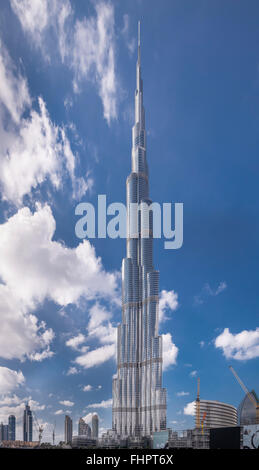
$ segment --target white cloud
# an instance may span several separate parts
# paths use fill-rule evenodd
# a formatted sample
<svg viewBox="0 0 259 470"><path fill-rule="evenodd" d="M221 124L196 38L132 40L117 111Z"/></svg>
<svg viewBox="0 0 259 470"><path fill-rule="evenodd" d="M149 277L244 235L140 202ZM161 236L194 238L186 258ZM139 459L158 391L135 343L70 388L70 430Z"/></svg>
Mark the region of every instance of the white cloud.
<svg viewBox="0 0 259 470"><path fill-rule="evenodd" d="M182 392L177 392L176 394L178 397L187 396L189 395L189 392L188 392L180 391Z"/></svg>
<svg viewBox="0 0 259 470"><path fill-rule="evenodd" d="M89 408L110 408L112 405L112 397L111 399L105 400L103 400L99 403L90 404L86 407Z"/></svg>
<svg viewBox="0 0 259 470"><path fill-rule="evenodd" d="M195 296L194 298L194 302L196 305L200 305L204 303L207 298L211 296L217 296L224 291L227 287L227 285L225 281L221 281L218 286L214 289L212 289L208 282L203 287L201 293Z"/></svg>
<svg viewBox="0 0 259 470"><path fill-rule="evenodd" d="M223 332L215 339L215 348L221 348L225 357L228 359L234 358L233 359L242 361L259 357L259 327L254 330L244 330L239 333L235 334L230 333L229 328L225 328Z"/></svg>
<svg viewBox="0 0 259 470"><path fill-rule="evenodd" d="M62 409L57 410L54 414L57 415L61 415L65 413Z"/></svg>
<svg viewBox="0 0 259 470"><path fill-rule="evenodd" d="M65 406L68 407L72 407L74 406L74 402L73 402L69 400L62 400L64 401L59 401L60 404Z"/></svg>
<svg viewBox="0 0 259 470"><path fill-rule="evenodd" d="M96 413L94 412L90 412L92 413L89 413L83 417L84 421L88 424L92 424L92 418L94 414L95 416L97 414L97 416L99 415Z"/></svg>
<svg viewBox="0 0 259 470"><path fill-rule="evenodd" d="M163 345L163 368L164 370L168 369L171 365L175 365L179 349L178 348L173 342L172 339L172 335L169 333L167 333L162 335L163 341L162 339Z"/></svg>
<svg viewBox="0 0 259 470"><path fill-rule="evenodd" d="M201 348L203 348L205 344L205 342L204 341L200 341L199 343Z"/></svg>
<svg viewBox="0 0 259 470"><path fill-rule="evenodd" d="M178 307L178 295L175 291L171 290L171 291L162 290L160 295L159 306L159 318L160 322L167 320L166 313L168 310L175 311Z"/></svg>
<svg viewBox="0 0 259 470"><path fill-rule="evenodd" d="M67 346L73 349L78 350L78 348L81 344L85 342L86 339L84 335L80 333L79 335L73 337L66 341L66 346Z"/></svg>
<svg viewBox="0 0 259 470"><path fill-rule="evenodd" d="M197 376L197 370L192 370L194 371L190 372L190 376L193 377Z"/></svg>
<svg viewBox="0 0 259 470"><path fill-rule="evenodd" d="M32 311L47 298L62 306L77 302L81 296L89 300L100 297L115 298L117 282L116 275L105 272L100 259L96 257L95 250L87 240L79 244L76 248L70 249L63 244L52 240L55 230L55 222L50 207L38 205L34 214L26 207L21 209L5 223L0 226L0 276L4 284L0 284L0 310L2 325L0 332L0 356L8 359L15 358L23 359L26 355L32 360L40 360L51 355L49 346L54 336L53 330L47 328L44 322L39 323ZM42 353L41 348L45 351L44 355L36 356L35 352Z"/></svg>
<svg viewBox="0 0 259 470"><path fill-rule="evenodd" d="M0 80L1 84L0 97L0 187L3 199L10 201L17 205L21 205L25 195L30 193L32 189L37 187L48 179L56 190L62 187L62 180L66 174L72 181L73 197L80 198L93 184L92 178L75 177L76 157L73 153L67 136L64 127L55 125L51 120L44 100L39 96L38 101L38 110L33 109L26 79L21 75L14 65L4 46L0 44L1 48L0 55ZM24 118L24 110L27 110L27 114ZM8 116L8 125L4 125ZM5 116L8 110L9 115Z"/></svg>
<svg viewBox="0 0 259 470"><path fill-rule="evenodd" d="M97 366L107 361L112 358L115 358L116 348L115 349L115 344L111 344L100 347L99 347L79 356L75 359L75 363L87 369L92 367Z"/></svg>
<svg viewBox="0 0 259 470"><path fill-rule="evenodd" d="M21 371L17 371L10 369L6 367L0 367L0 394L6 394L11 392L16 388L23 384L24 384L25 380L23 373Z"/></svg>
<svg viewBox="0 0 259 470"><path fill-rule="evenodd" d="M83 391L86 392L91 391L92 390L92 386L91 385L87 385L83 387Z"/></svg>
<svg viewBox="0 0 259 470"><path fill-rule="evenodd" d="M186 415L195 416L195 412L196 402L194 401L189 403L184 407L184 414Z"/></svg>
<svg viewBox="0 0 259 470"><path fill-rule="evenodd" d="M121 31L121 33L124 39L130 55L132 55L135 50L136 46L136 41L135 37L131 38L129 32L129 16L128 14L124 14L123 17L123 27Z"/></svg>
<svg viewBox="0 0 259 470"><path fill-rule="evenodd" d="M43 0L32 3L27 0L11 0L12 8L20 20L23 30L29 34L35 45L41 49L45 58L49 61L50 57L47 48L48 41L51 36L50 28L57 38L56 42L62 62L72 69L74 76L74 90L78 92L82 83L87 80L93 82L96 86L103 105L104 118L109 122L117 116L117 88L115 69L115 43L114 20L114 8L112 4L101 1L94 4L95 14L89 17L75 20L73 10L68 0ZM42 14L42 22L38 21Z"/></svg>
<svg viewBox="0 0 259 470"><path fill-rule="evenodd" d="M75 367L71 366L68 370L66 375L75 375L79 373L78 369Z"/></svg>

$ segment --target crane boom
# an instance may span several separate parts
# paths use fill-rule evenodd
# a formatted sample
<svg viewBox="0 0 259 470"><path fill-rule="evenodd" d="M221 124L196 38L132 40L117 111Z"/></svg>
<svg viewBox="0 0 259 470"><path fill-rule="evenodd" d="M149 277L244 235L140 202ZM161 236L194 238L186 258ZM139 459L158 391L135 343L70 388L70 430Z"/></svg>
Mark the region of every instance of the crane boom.
<svg viewBox="0 0 259 470"><path fill-rule="evenodd" d="M256 424L259 424L259 404L253 395L250 393L245 385L239 377L236 372L232 366L229 366L229 368L233 374L243 390L247 395L250 400L255 407L256 409Z"/></svg>

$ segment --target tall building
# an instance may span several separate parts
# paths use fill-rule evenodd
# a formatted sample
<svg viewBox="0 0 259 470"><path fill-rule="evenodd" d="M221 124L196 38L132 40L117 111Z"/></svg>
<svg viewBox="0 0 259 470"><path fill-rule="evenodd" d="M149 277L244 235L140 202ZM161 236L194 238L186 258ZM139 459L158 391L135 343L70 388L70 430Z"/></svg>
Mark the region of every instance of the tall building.
<svg viewBox="0 0 259 470"><path fill-rule="evenodd" d="M65 443L67 443L67 444L72 442L73 428L72 420L67 414L65 417Z"/></svg>
<svg viewBox="0 0 259 470"><path fill-rule="evenodd" d="M28 406L28 402L25 407L23 419L23 440L26 442L32 442L33 432L33 419L32 412L29 405Z"/></svg>
<svg viewBox="0 0 259 470"><path fill-rule="evenodd" d="M238 408L238 421L239 425L247 425L256 424L256 409L254 405L251 401L247 393L244 398L240 404ZM259 400L254 390L253 389L250 393L255 399L258 404Z"/></svg>
<svg viewBox="0 0 259 470"><path fill-rule="evenodd" d="M8 421L8 439L12 441L15 441L16 437L16 417L14 415L10 415Z"/></svg>
<svg viewBox="0 0 259 470"><path fill-rule="evenodd" d="M237 409L232 405L217 401L205 400L200 400L200 418L203 422L204 428L210 428L231 427L237 425ZM205 417L203 421L204 415Z"/></svg>
<svg viewBox="0 0 259 470"><path fill-rule="evenodd" d="M99 429L99 419L97 414L95 412L92 417L92 438L97 439L98 439Z"/></svg>
<svg viewBox="0 0 259 470"><path fill-rule="evenodd" d="M79 419L78 426L78 435L81 436L86 436L90 438L91 436L91 427L85 421L82 417Z"/></svg>
<svg viewBox="0 0 259 470"><path fill-rule="evenodd" d="M4 425L2 422L0 425L0 441L7 441L9 439L8 426L9 425Z"/></svg>
<svg viewBox="0 0 259 470"><path fill-rule="evenodd" d="M146 144L145 113L143 103L143 84L141 76L140 35L139 30L138 41L138 56L136 70L135 112L135 123L132 130L132 170L126 181L127 209L127 232L126 255L122 263L122 321L118 328L117 337L117 377L113 379L113 430L120 436L149 436L152 432L166 429L166 389L162 387L162 338L158 333L159 277L159 272L154 269L153 262L153 220L152 211L148 210L152 202L149 198L149 184L148 167L146 157ZM131 203L139 204L146 203L145 210L134 216L130 208ZM149 228L146 223L148 215Z"/></svg>

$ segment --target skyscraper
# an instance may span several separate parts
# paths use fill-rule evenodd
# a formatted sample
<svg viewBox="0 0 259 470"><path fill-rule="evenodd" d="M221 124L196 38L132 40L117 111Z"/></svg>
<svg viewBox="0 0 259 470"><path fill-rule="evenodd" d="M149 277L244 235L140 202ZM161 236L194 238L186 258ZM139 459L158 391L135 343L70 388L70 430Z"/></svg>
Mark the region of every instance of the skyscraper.
<svg viewBox="0 0 259 470"><path fill-rule="evenodd" d="M10 415L8 421L8 439L12 441L15 441L16 437L16 419L14 415Z"/></svg>
<svg viewBox="0 0 259 470"><path fill-rule="evenodd" d="M0 425L0 441L6 441L9 439L8 435L9 437L8 429L8 425L4 425L2 422Z"/></svg>
<svg viewBox="0 0 259 470"><path fill-rule="evenodd" d="M33 428L33 423L32 410L31 412L30 407L27 402L24 412L23 421L23 440L26 442L32 442Z"/></svg>
<svg viewBox="0 0 259 470"><path fill-rule="evenodd" d="M67 414L65 417L65 443L67 443L67 444L72 442L73 429L72 420Z"/></svg>
<svg viewBox="0 0 259 470"><path fill-rule="evenodd" d="M85 421L82 417L79 419L78 426L78 435L82 436L83 435L84 435L90 438L91 436L91 427Z"/></svg>
<svg viewBox="0 0 259 470"><path fill-rule="evenodd" d="M97 414L95 412L92 417L92 438L97 439L98 439L99 427L99 419Z"/></svg>
<svg viewBox="0 0 259 470"><path fill-rule="evenodd" d="M122 321L118 328L117 343L117 377L113 379L113 429L119 436L142 436L149 435L154 431L166 430L166 391L162 386L162 338L158 333L159 277L159 272L153 268L153 221L152 210L148 210L153 202L149 198L149 186L148 167L146 159L146 146L145 113L143 103L143 84L141 76L140 37L140 25L139 23L138 46L138 56L136 70L135 112L135 123L132 130L132 170L126 181L127 207L127 239L126 256L122 263ZM130 208L131 203L139 204L146 203L146 209L148 216L149 227L146 226L146 218L142 212L138 212L137 221L132 215Z"/></svg>

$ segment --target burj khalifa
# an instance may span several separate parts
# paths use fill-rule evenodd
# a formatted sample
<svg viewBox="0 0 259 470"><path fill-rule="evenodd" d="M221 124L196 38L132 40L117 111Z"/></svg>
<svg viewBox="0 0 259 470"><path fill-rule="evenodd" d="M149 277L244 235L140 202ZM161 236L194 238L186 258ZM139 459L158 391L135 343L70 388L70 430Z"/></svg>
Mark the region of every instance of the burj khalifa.
<svg viewBox="0 0 259 470"><path fill-rule="evenodd" d="M159 283L159 272L153 267L153 223L152 210L148 210L148 217L149 225L147 230L142 211L138 211L137 222L132 216L131 205L144 203L149 209L152 203L149 197L149 184L148 167L146 157L146 145L145 112L143 104L143 82L141 76L140 38L140 24L138 24L138 56L136 68L135 113L135 123L132 129L132 151L131 166L132 170L126 181L127 215L127 232L126 255L122 263L122 320L117 332L117 373L113 380L113 391L112 426L117 435L123 437L131 436L135 437L150 436L154 431L166 430L166 389L162 387L162 337L158 333Z"/></svg>

